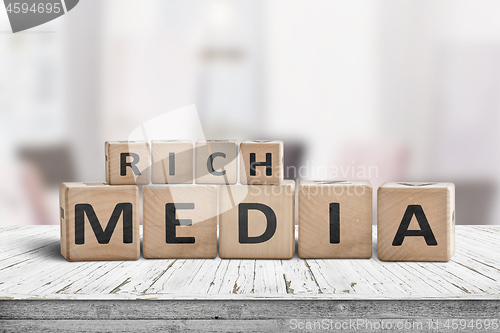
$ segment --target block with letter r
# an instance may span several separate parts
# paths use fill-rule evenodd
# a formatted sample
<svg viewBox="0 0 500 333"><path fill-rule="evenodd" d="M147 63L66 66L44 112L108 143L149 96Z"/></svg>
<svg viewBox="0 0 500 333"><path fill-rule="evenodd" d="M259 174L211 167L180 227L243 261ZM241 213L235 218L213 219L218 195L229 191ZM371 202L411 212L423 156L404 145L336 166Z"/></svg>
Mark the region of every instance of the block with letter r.
<svg viewBox="0 0 500 333"><path fill-rule="evenodd" d="M151 164L149 143L142 141L110 141L105 143L105 164L106 182L111 185L142 185L149 184L150 180L150 169Z"/></svg>
<svg viewBox="0 0 500 333"><path fill-rule="evenodd" d="M98 260L136 260L140 257L139 212L139 190L137 186L130 185L120 186L113 186L103 183L61 183L60 190L61 254L69 261Z"/></svg>

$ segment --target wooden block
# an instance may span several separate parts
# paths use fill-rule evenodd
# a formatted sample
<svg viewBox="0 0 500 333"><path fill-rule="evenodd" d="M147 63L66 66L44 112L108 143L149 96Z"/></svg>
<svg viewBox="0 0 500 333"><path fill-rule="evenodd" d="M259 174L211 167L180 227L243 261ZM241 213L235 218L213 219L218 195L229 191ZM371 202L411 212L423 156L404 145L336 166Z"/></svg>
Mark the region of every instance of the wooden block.
<svg viewBox="0 0 500 333"><path fill-rule="evenodd" d="M195 182L199 184L236 184L237 180L237 164L238 144L237 140L199 140L196 142L195 159Z"/></svg>
<svg viewBox="0 0 500 333"><path fill-rule="evenodd" d="M106 175L106 182L111 185L140 185L149 184L150 180L150 161L149 144L142 141L111 141L105 143Z"/></svg>
<svg viewBox="0 0 500 333"><path fill-rule="evenodd" d="M245 140L240 145L240 182L243 184L251 184L255 185L262 184L280 184L283 180L283 167L284 163L283 146L283 141L278 141L254 140L256 141Z"/></svg>
<svg viewBox="0 0 500 333"><path fill-rule="evenodd" d="M167 141L153 140L151 144L152 156L152 184L189 184L193 183L193 143L189 140L175 140Z"/></svg>
<svg viewBox="0 0 500 333"><path fill-rule="evenodd" d="M61 183L60 190L61 254L69 261L100 260L137 260L140 255L140 241L139 226L140 222L139 201L139 191L137 186L113 186L103 183Z"/></svg>
<svg viewBox="0 0 500 333"><path fill-rule="evenodd" d="M372 188L369 181L300 181L298 190L299 220L298 254L300 258L371 258L372 254Z"/></svg>
<svg viewBox="0 0 500 333"><path fill-rule="evenodd" d="M254 259L289 259L293 257L295 245L294 234L294 211L295 181L287 180L280 185L236 185L220 186L219 191L219 257L230 259L243 258Z"/></svg>
<svg viewBox="0 0 500 333"><path fill-rule="evenodd" d="M453 183L402 183L390 182L382 185L378 190L377 217L377 250L379 259L387 261L449 261L454 253L455 199L455 187Z"/></svg>
<svg viewBox="0 0 500 333"><path fill-rule="evenodd" d="M143 257L148 258L215 258L217 254L217 186L213 185L150 185L143 188L144 225L143 234Z"/></svg>

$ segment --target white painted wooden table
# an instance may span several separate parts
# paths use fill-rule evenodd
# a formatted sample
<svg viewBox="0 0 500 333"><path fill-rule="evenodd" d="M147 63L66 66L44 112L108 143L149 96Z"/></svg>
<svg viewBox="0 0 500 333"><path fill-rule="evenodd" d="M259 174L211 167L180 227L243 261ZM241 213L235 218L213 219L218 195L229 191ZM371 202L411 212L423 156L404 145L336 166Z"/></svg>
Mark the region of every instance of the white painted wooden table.
<svg viewBox="0 0 500 333"><path fill-rule="evenodd" d="M216 330L260 330L270 327L281 330L290 330L290 320L297 317L302 320L330 318L384 318L388 320L428 318L500 318L500 226L456 226L456 254L449 263L400 262L381 262L376 257L376 243L373 259L343 260L303 260L296 256L291 260L232 260L212 259L182 260L140 259L136 261L67 262L59 253L59 226L17 226L0 228L0 330L26 330L47 328L73 331L102 330L105 322L112 322L116 329L135 331L158 329L218 328Z"/></svg>

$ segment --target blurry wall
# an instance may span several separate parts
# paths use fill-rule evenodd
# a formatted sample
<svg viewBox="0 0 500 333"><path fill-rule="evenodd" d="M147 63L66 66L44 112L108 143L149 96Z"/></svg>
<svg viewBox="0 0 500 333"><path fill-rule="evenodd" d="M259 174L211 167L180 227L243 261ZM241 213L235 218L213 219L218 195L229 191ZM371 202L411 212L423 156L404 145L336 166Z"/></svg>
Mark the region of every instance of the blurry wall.
<svg viewBox="0 0 500 333"><path fill-rule="evenodd" d="M62 181L91 181L104 179L104 140L126 140L133 129L152 118L187 105L196 104L206 138L265 139L283 139L288 150L291 178L312 179L370 179L375 188L385 181L453 181L457 187L457 224L498 224L500 220L499 182L500 150L498 128L500 122L500 3L496 1L396 1L232 1L226 0L160 1L103 0L99 1L81 1L74 10L52 22L22 33L10 34L6 12L0 11L0 152L8 158L4 168L10 177L0 184L0 224L57 224L57 184Z"/></svg>

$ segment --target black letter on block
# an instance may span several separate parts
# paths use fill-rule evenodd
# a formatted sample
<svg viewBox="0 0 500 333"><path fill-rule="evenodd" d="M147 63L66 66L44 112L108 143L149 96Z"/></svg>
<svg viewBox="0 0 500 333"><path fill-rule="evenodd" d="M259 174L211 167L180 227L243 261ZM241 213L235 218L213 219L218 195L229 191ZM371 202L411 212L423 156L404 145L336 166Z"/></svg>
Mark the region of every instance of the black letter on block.
<svg viewBox="0 0 500 333"><path fill-rule="evenodd" d="M239 225L239 243L244 244L250 244L261 243L265 242L271 238L274 234L276 230L277 222L276 216L273 210L268 206L263 204L257 203L240 203L238 207L239 209L238 213L239 213L238 219ZM255 237L248 237L248 211L249 209L259 210L265 214L267 221L267 226L265 231L262 235Z"/></svg>
<svg viewBox="0 0 500 333"><path fill-rule="evenodd" d="M129 166L131 167L134 174L137 175L141 175L140 171L135 164L137 164L140 160L139 156L135 153L121 153L120 156L120 175L122 176L126 176L126 167ZM126 158L129 156L133 158L132 162L126 162Z"/></svg>
<svg viewBox="0 0 500 333"><path fill-rule="evenodd" d="M256 176L256 167L259 166L265 166L266 168L266 176L271 176L272 174L272 154L270 153L266 153L266 162L256 162L256 157L255 153L250 153L250 176Z"/></svg>
<svg viewBox="0 0 500 333"><path fill-rule="evenodd" d="M175 175L175 154L173 153L169 153L169 175Z"/></svg>
<svg viewBox="0 0 500 333"><path fill-rule="evenodd" d="M75 204L75 244L84 244L85 242L84 238L85 234L84 223L85 218L84 217L86 214L96 237L99 244L108 244L121 214L123 211L123 243L133 243L132 203L118 203L113 211L104 232L93 208L90 204Z"/></svg>
<svg viewBox="0 0 500 333"><path fill-rule="evenodd" d="M175 244L195 244L195 237L176 237L176 226L191 226L193 222L189 219L176 219L176 209L194 209L195 206L194 203L166 203L166 243Z"/></svg>
<svg viewBox="0 0 500 333"><path fill-rule="evenodd" d="M333 244L339 244L340 242L340 204L338 203L330 203L329 206L330 229L330 243Z"/></svg>
<svg viewBox="0 0 500 333"><path fill-rule="evenodd" d="M438 245L421 205L408 205L398 230L392 244L394 246L401 246L405 236L423 236L428 246L434 246ZM409 225L413 216L414 214L421 229L422 230L408 230Z"/></svg>
<svg viewBox="0 0 500 333"><path fill-rule="evenodd" d="M226 170L220 171L215 171L213 167L213 159L216 157L221 157L226 158L226 154L222 152L217 152L210 155L207 160L207 168L210 173L216 176L221 176L226 174Z"/></svg>

